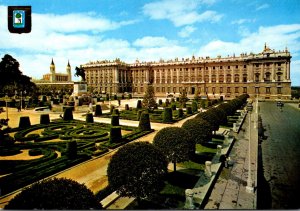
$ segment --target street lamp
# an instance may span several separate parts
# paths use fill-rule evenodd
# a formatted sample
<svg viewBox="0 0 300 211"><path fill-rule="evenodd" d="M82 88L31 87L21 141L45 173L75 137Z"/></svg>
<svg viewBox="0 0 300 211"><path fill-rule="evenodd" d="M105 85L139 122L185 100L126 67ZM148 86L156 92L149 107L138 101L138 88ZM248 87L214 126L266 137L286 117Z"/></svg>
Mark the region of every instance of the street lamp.
<svg viewBox="0 0 300 211"><path fill-rule="evenodd" d="M248 144L249 143L248 160L248 176L246 190L249 193L253 193L254 190L253 185L252 179L251 176L251 113L253 109L253 105L249 103L247 106L247 110L249 114L249 140Z"/></svg>

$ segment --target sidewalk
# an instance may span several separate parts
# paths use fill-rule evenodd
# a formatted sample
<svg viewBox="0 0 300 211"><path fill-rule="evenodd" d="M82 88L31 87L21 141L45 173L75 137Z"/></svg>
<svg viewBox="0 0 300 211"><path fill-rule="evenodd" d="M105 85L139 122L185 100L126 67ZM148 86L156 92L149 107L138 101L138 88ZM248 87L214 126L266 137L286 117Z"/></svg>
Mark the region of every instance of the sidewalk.
<svg viewBox="0 0 300 211"><path fill-rule="evenodd" d="M249 141L249 115L247 115L246 120L243 125L242 128L238 134L235 134L236 140L232 149L229 155L232 161L233 161L233 165L228 168L223 168L216 183L215 184L207 203L204 209L256 209L256 190L255 192L257 177L257 162L258 136L257 129L253 128L254 121L250 122L252 126L251 131L251 171L252 179L254 182L254 193L248 193L246 190L248 174Z"/></svg>

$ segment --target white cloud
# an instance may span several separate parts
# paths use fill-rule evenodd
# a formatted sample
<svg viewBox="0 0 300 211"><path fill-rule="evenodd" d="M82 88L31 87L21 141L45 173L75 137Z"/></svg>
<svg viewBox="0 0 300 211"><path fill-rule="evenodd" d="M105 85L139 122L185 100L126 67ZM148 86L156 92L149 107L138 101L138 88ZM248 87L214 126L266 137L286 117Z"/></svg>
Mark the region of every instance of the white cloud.
<svg viewBox="0 0 300 211"><path fill-rule="evenodd" d="M134 46L147 48L148 47L155 47L168 46L172 46L176 44L176 41L169 40L164 37L155 37L147 36L142 38L141 38L134 41L133 44Z"/></svg>
<svg viewBox="0 0 300 211"><path fill-rule="evenodd" d="M185 38L190 36L196 29L195 27L191 26L187 26L182 29L181 30L178 34L180 37Z"/></svg>
<svg viewBox="0 0 300 211"><path fill-rule="evenodd" d="M284 50L286 45L292 53L300 51L300 24L292 24L290 25L280 25L268 27L260 27L258 31L254 33L250 33L246 36L242 38L239 42L226 42L219 40L215 40L200 48L199 54L203 56L210 56L215 57L219 55L227 56L228 54L232 55L233 53L237 54L245 52L255 52L253 53L261 52L263 49L264 43L267 42L267 44L270 48L278 50Z"/></svg>
<svg viewBox="0 0 300 211"><path fill-rule="evenodd" d="M260 5L256 7L256 11L263 10L261 9L266 9L270 7L270 5L265 3L265 4Z"/></svg>
<svg viewBox="0 0 300 211"><path fill-rule="evenodd" d="M143 13L148 16L152 19L156 20L167 19L171 21L177 27L186 25L190 25L197 22L201 22L205 21L212 22L216 22L221 19L223 15L217 13L217 12L209 10L198 14L197 8L204 4L212 4L216 1L208 1L186 0L163 0L149 3L144 5L143 9Z"/></svg>
<svg viewBox="0 0 300 211"><path fill-rule="evenodd" d="M230 23L232 24L236 24L240 25L246 23L253 23L257 20L255 19L237 19L239 20L235 20Z"/></svg>

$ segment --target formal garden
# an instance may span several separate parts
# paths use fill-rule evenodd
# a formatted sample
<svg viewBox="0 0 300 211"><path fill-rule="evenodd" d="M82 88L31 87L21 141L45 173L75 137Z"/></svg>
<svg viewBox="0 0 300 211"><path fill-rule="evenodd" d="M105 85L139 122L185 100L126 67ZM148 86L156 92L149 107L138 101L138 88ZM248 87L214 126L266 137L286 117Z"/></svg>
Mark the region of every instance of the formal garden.
<svg viewBox="0 0 300 211"><path fill-rule="evenodd" d="M2 128L0 136L0 156L4 157L0 162L0 178L1 194L6 194L29 184L87 160L95 156L99 156L113 149L147 134L153 131L150 127L149 119L143 117L140 127L120 126L116 118L112 119L113 124L98 123L94 122L92 113L86 114L86 121L73 120L72 109L66 109L62 118L50 122L48 113L40 115L40 124L30 125L30 117L20 117L19 127L15 128ZM32 158L25 160L8 159L20 154L25 154Z"/></svg>

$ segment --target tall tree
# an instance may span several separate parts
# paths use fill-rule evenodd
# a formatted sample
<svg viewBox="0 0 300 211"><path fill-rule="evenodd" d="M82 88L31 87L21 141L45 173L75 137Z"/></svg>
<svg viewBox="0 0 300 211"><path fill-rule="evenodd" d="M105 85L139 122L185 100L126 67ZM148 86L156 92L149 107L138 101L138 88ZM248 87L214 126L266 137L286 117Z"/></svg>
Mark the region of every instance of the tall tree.
<svg viewBox="0 0 300 211"><path fill-rule="evenodd" d="M19 62L11 56L7 54L2 58L2 60L0 63L0 89L5 95L5 93L12 94L16 91L18 92L27 90L26 91L26 93L30 93L36 90L36 86L32 81L31 83L31 78L25 75L23 75L19 68Z"/></svg>
<svg viewBox="0 0 300 211"><path fill-rule="evenodd" d="M191 139L189 134L185 129L177 127L166 127L159 131L155 136L153 140L153 144L159 148L165 155L167 158L168 162L173 162L174 166L174 171L176 171L176 163L186 161L188 161L191 155L193 155L195 151L195 142Z"/></svg>
<svg viewBox="0 0 300 211"><path fill-rule="evenodd" d="M180 105L184 105L188 100L187 93L185 89L184 88L181 94L180 93L179 102L182 104Z"/></svg>
<svg viewBox="0 0 300 211"><path fill-rule="evenodd" d="M147 142L137 142L128 144L119 149L112 157L109 163L107 171L109 185L114 189L122 196L135 197L139 200L140 199L147 198L161 191L164 186L164 177L167 172L167 167L168 163L164 154L158 149L154 145Z"/></svg>
<svg viewBox="0 0 300 211"><path fill-rule="evenodd" d="M154 89L152 84L148 84L145 94L144 94L142 103L144 108L151 109L153 109L156 105L155 94Z"/></svg>

